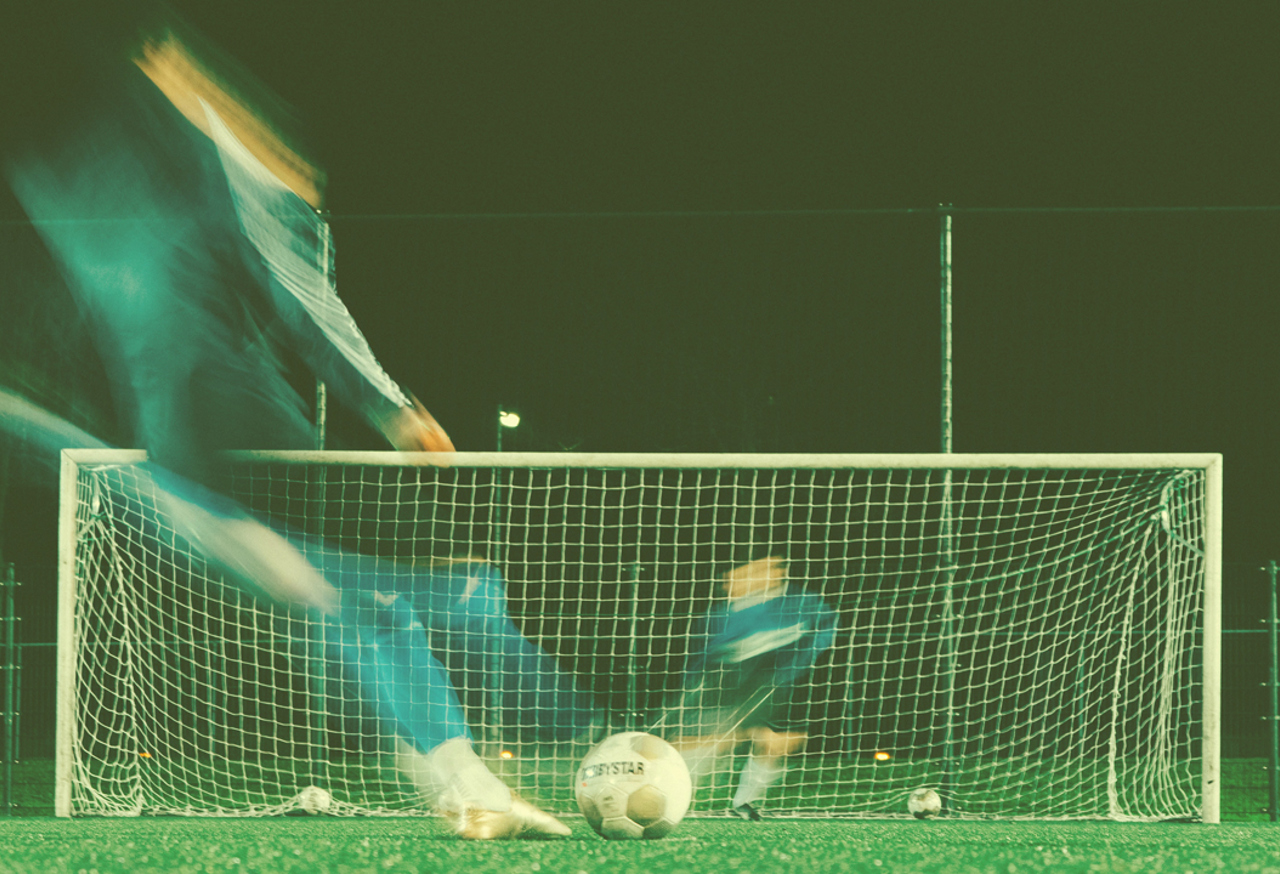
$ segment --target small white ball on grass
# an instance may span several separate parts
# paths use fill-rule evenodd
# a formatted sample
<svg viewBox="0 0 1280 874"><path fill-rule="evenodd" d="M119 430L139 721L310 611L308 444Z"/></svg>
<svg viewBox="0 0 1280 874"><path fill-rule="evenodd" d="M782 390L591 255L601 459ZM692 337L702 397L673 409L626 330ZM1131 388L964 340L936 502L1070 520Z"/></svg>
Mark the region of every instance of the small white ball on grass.
<svg viewBox="0 0 1280 874"><path fill-rule="evenodd" d="M941 811L941 798L935 790L928 788L914 790L909 797L907 806L910 813L918 819L929 819L938 815Z"/></svg>
<svg viewBox="0 0 1280 874"><path fill-rule="evenodd" d="M328 812L332 804L332 797L326 790L315 786L308 786L297 795L296 800L299 809L310 815L320 815Z"/></svg>

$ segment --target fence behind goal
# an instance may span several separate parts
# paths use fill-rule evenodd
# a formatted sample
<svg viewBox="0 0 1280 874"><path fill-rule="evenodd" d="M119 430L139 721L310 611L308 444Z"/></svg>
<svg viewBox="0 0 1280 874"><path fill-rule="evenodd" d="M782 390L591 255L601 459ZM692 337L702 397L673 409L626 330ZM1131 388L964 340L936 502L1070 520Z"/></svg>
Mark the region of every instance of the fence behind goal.
<svg viewBox="0 0 1280 874"><path fill-rule="evenodd" d="M1220 455L973 456L456 454L444 468L403 453L237 453L227 459L225 487L261 518L293 534L311 559L354 554L379 558L410 580L462 566L499 585L514 625L590 693L598 709L596 732L550 739L517 723L493 693L502 669L453 674L477 745L510 784L554 812L574 812L572 775L578 760L601 730L664 729L691 660L703 653L699 618L722 605L722 574L752 558L773 554L788 560L789 587L817 594L836 618L835 642L787 691L774 720L806 737L765 806L773 816L903 816L913 788L935 786L957 818L1217 819L1220 524ZM149 506L140 453L73 451L63 454L57 811L59 815L267 815L289 812L303 786L324 786L339 814L408 815L430 813L400 764L395 737L335 645L336 621L270 604L218 579ZM720 758L695 791L693 814L725 813L746 746ZM434 638L432 649L448 669L485 652L449 652Z"/></svg>

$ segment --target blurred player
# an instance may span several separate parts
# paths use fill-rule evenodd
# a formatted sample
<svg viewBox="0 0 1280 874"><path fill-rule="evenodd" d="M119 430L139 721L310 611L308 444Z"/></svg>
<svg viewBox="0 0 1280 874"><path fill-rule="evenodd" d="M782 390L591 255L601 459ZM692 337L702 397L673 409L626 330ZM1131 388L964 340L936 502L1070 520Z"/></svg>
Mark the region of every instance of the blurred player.
<svg viewBox="0 0 1280 874"><path fill-rule="evenodd" d="M692 640L706 642L688 662L679 699L663 716L660 729L685 756L695 779L710 770L716 758L750 742L750 754L739 776L731 807L733 814L755 822L761 818L757 808L769 788L783 777L786 758L802 748L809 734L787 724L789 693L834 641L836 614L820 596L790 586L786 561L773 555L741 565L725 574L722 585L724 599L711 607L692 628Z"/></svg>
<svg viewBox="0 0 1280 874"><path fill-rule="evenodd" d="M12 188L53 255L92 327L98 352L109 372L117 407L132 429L133 444L147 449L158 496L155 510L210 561L261 597L334 617L347 632L353 666L396 729L419 785L468 838L567 835L563 824L514 795L475 755L458 699L444 668L431 654L405 600L379 591L368 582L401 572L387 562L326 550L318 565L305 560L292 533L270 528L209 487L217 450L311 448L314 439L305 404L288 379L281 348L300 358L342 401L362 414L396 449L451 452L453 443L427 410L384 372L333 287L329 228L319 214L326 178L280 125L281 113L267 114L274 97L160 6L159 13L132 36L127 63L105 63L75 102L6 166ZM496 638L498 647L515 645L505 632Z"/></svg>
<svg viewBox="0 0 1280 874"><path fill-rule="evenodd" d="M402 640L396 635L414 635L446 669L454 689L484 693L486 708L491 708L511 740L565 741L580 737L598 716L591 700L546 652L521 635L509 615L505 580L496 566L475 556L400 563L348 553L334 562L329 571L351 580L343 592L350 602L369 604L389 633L388 641ZM361 641L347 634L333 642L342 647L360 646ZM353 654L344 659L349 665L359 662Z"/></svg>

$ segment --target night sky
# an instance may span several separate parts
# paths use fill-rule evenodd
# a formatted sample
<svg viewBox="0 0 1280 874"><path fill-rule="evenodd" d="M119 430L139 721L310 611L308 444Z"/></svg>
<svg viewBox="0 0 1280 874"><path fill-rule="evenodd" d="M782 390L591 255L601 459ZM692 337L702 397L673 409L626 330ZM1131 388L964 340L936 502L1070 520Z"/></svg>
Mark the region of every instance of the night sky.
<svg viewBox="0 0 1280 874"><path fill-rule="evenodd" d="M525 424L504 438L508 450L926 452L939 450L938 203L954 204L955 451L1217 451L1226 454L1226 560L1245 566L1280 557L1279 353L1276 257L1280 211L1071 212L1084 207L1279 207L1280 8L1270 4L1059 3L337 2L186 0L173 5L294 107L329 174L340 291L388 371L425 401L462 449L493 449L498 404L519 409ZM19 38L5 69L36 71L18 82L27 99L40 95L49 54ZM377 438L348 416L334 416L331 445L378 448ZM7 284L40 268L10 263ZM4 193L0 221L19 217Z"/></svg>

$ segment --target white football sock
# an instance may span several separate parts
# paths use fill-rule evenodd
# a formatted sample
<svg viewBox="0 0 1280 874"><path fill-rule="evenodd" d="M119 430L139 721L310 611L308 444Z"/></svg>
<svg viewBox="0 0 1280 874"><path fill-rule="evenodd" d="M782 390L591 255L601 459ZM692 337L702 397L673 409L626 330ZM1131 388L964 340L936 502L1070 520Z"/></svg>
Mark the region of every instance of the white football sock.
<svg viewBox="0 0 1280 874"><path fill-rule="evenodd" d="M769 787L779 780L785 771L785 767L775 764L766 764L753 755L743 767L732 803L734 807L749 803L753 804L763 798Z"/></svg>
<svg viewBox="0 0 1280 874"><path fill-rule="evenodd" d="M420 791L442 810L458 813L469 807L500 812L510 810L512 803L512 791L494 775L475 752L469 739L465 737L458 737L442 743L424 755L402 741L397 742L397 763Z"/></svg>

